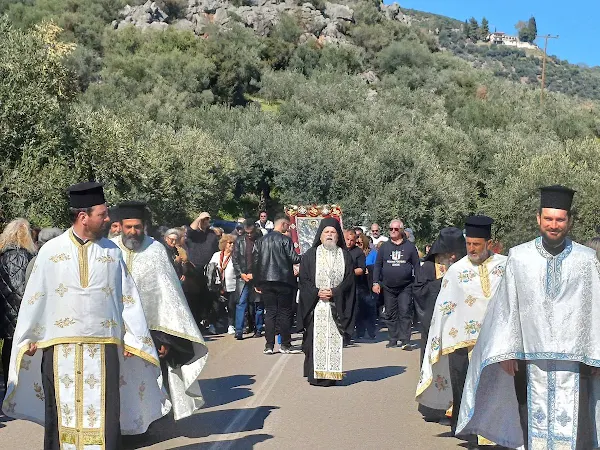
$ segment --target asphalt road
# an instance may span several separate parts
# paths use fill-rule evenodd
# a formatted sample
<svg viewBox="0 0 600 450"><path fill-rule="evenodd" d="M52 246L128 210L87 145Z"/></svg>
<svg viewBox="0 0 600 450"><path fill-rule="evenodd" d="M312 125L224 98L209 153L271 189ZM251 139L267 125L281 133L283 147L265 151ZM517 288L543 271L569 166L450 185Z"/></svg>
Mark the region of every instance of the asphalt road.
<svg viewBox="0 0 600 450"><path fill-rule="evenodd" d="M338 386L327 388L311 387L302 376L303 354L284 354L263 355L264 339L248 338L241 342L228 335L208 337L210 357L201 378L207 405L196 414L175 424L169 416L154 423L145 439L127 443L127 449L221 450L232 449L385 449L438 450L467 448L463 442L448 436L449 427L424 422L418 412L414 397L419 371L419 352L385 348L385 337L382 333L377 341L360 343L343 351L345 379ZM37 425L0 415L0 450L19 449L42 449L43 429Z"/></svg>

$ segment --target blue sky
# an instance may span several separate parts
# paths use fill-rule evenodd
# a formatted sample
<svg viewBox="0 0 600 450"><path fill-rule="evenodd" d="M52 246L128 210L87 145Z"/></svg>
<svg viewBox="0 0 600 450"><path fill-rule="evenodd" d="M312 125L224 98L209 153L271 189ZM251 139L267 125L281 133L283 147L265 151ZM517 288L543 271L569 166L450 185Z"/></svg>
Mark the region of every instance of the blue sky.
<svg viewBox="0 0 600 450"><path fill-rule="evenodd" d="M571 2L560 2L556 0L503 1L461 0L397 0L401 7L409 8L444 15L464 21L473 15L479 22L484 15L490 23L490 29L517 35L514 25L520 20L527 21L532 14L536 19L539 35L550 34L559 36L561 38L549 40L548 53L575 64L584 63L591 66L600 65L600 40L596 31L600 9L600 0L575 0ZM394 0L385 0L386 5Z"/></svg>

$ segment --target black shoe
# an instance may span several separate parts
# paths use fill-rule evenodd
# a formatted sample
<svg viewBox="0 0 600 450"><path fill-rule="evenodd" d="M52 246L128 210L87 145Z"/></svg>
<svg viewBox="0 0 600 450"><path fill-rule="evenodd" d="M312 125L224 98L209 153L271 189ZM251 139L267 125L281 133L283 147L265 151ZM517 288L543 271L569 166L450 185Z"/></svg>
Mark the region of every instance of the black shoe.
<svg viewBox="0 0 600 450"><path fill-rule="evenodd" d="M253 338L260 338L262 337L262 333L260 332L256 332L253 334Z"/></svg>
<svg viewBox="0 0 600 450"><path fill-rule="evenodd" d="M235 339L238 340L243 340L243 335L241 334L237 334L236 332Z"/></svg>
<svg viewBox="0 0 600 450"><path fill-rule="evenodd" d="M386 348L396 348L397 346L397 341L392 341L388 342L388 344L386 344Z"/></svg>
<svg viewBox="0 0 600 450"><path fill-rule="evenodd" d="M412 347L410 343L410 341L406 340L405 341L401 341L400 346L401 349L407 351L412 351Z"/></svg>
<svg viewBox="0 0 600 450"><path fill-rule="evenodd" d="M266 346L264 350L263 351L264 354L268 355L272 355L274 353L273 348Z"/></svg>

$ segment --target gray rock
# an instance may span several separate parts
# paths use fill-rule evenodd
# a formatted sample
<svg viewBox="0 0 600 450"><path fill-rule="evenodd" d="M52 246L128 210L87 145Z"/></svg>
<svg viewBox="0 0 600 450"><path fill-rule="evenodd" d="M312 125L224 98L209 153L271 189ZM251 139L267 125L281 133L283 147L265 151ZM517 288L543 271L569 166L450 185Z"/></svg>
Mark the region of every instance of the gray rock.
<svg viewBox="0 0 600 450"><path fill-rule="evenodd" d="M204 0L202 4L202 8L204 12L211 14L214 14L217 10L218 9L225 6L224 2L223 2L219 0Z"/></svg>
<svg viewBox="0 0 600 450"><path fill-rule="evenodd" d="M339 19L347 21L353 21L353 10L347 6L339 4L327 2L326 4L325 13L326 16L332 19L337 20Z"/></svg>
<svg viewBox="0 0 600 450"><path fill-rule="evenodd" d="M398 3L394 3L390 5L382 5L382 10L388 20L392 20L399 14L400 10Z"/></svg>
<svg viewBox="0 0 600 450"><path fill-rule="evenodd" d="M190 31L194 32L195 30L195 25L189 20L185 19L181 19L176 21L172 24L174 28L179 30L186 31Z"/></svg>
<svg viewBox="0 0 600 450"><path fill-rule="evenodd" d="M315 35L319 35L323 29L327 26L327 20L323 16L319 10L316 10L313 6L311 10L311 8L304 5L311 5L306 3L302 6L301 13L301 19L303 26L306 31Z"/></svg>
<svg viewBox="0 0 600 450"><path fill-rule="evenodd" d="M223 26L230 22L230 17L229 17L226 9L224 8L219 8L216 12L213 18L213 23L218 24L216 25Z"/></svg>
<svg viewBox="0 0 600 450"><path fill-rule="evenodd" d="M206 27L211 23L209 18L206 14L202 13L198 14L194 14L192 19L192 23L194 26L194 32L199 35L203 34Z"/></svg>

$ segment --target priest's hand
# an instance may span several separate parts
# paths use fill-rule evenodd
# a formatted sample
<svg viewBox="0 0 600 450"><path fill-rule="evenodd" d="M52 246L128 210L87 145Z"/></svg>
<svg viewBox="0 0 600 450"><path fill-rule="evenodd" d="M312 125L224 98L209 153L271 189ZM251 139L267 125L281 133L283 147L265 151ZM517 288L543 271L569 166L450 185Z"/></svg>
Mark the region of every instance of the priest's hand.
<svg viewBox="0 0 600 450"><path fill-rule="evenodd" d="M515 376L516 372L518 372L518 361L513 359L509 360L507 360L500 362L500 364L502 368L505 372L511 376Z"/></svg>
<svg viewBox="0 0 600 450"><path fill-rule="evenodd" d="M377 294L380 294L381 290L381 288L379 284L374 284L372 288L372 291Z"/></svg>
<svg viewBox="0 0 600 450"><path fill-rule="evenodd" d="M30 343L27 351L25 351L25 354L28 356L34 356L37 350L37 343Z"/></svg>
<svg viewBox="0 0 600 450"><path fill-rule="evenodd" d="M163 358L167 356L169 352L170 348L168 345L166 345L162 344L158 350L159 358Z"/></svg>
<svg viewBox="0 0 600 450"><path fill-rule="evenodd" d="M133 356L134 355L126 350L125 351L124 349L123 354L125 358L129 358Z"/></svg>
<svg viewBox="0 0 600 450"><path fill-rule="evenodd" d="M332 297L333 296L332 291L331 289L320 289L318 293L318 295L319 299L325 301L329 301Z"/></svg>

